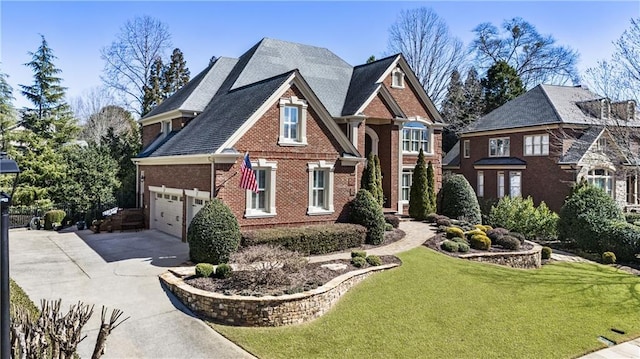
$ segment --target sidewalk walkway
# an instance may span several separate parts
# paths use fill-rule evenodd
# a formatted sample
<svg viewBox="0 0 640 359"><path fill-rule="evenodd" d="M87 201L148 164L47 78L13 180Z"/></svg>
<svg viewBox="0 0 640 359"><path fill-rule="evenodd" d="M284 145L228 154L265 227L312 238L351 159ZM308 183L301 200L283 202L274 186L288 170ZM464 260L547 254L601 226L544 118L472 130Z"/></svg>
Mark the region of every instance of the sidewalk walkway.
<svg viewBox="0 0 640 359"><path fill-rule="evenodd" d="M388 245L367 250L367 254L382 256L383 255L392 255L406 251L418 247L423 244L426 240L435 235L435 232L429 223L415 221L401 221L399 227L399 228L405 232L405 237ZM339 259L351 259L351 251L343 252L326 255L314 256L309 257L309 261L310 263L327 261Z"/></svg>

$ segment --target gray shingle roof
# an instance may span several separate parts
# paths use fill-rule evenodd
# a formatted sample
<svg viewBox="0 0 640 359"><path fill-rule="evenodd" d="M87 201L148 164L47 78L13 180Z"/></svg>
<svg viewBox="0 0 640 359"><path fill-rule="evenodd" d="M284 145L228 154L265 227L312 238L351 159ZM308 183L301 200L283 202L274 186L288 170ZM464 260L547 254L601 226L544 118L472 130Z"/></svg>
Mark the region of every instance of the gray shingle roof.
<svg viewBox="0 0 640 359"><path fill-rule="evenodd" d="M561 123L589 125L601 123L603 121L590 115L578 106L578 102L601 99L602 97L582 87L546 85L538 85L524 94L498 108L479 119L462 132L469 133L475 132ZM639 121L627 123L636 127Z"/></svg>
<svg viewBox="0 0 640 359"><path fill-rule="evenodd" d="M342 113L343 116L356 115L356 111L360 108L376 89L378 85L376 82L395 60L399 55L395 55L367 64L361 65L354 68Z"/></svg>
<svg viewBox="0 0 640 359"><path fill-rule="evenodd" d="M574 143L572 145L562 157L559 162L561 164L574 164L578 162L583 157L590 147L603 131L604 127L600 126L592 126L585 131L580 137L575 139Z"/></svg>
<svg viewBox="0 0 640 359"><path fill-rule="evenodd" d="M460 164L460 142L459 140L445 156L442 161L442 165L445 167L450 166L459 166Z"/></svg>

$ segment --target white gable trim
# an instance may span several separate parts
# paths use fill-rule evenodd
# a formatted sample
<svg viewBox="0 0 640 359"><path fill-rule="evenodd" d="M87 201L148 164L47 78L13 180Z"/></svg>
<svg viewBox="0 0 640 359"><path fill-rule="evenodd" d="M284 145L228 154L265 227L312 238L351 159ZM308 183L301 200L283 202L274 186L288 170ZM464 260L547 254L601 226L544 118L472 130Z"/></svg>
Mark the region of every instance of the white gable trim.
<svg viewBox="0 0 640 359"><path fill-rule="evenodd" d="M137 158L130 159L136 164L139 165L169 165L176 164L174 165L199 164L207 164L212 162L212 158L211 154L197 154L195 155L164 156L155 157Z"/></svg>
<svg viewBox="0 0 640 359"><path fill-rule="evenodd" d="M192 118L197 116L201 112L194 110L183 110L178 109L165 112L146 118L140 119L139 122L142 126L145 126L160 122L167 121L179 118Z"/></svg>
<svg viewBox="0 0 640 359"><path fill-rule="evenodd" d="M394 117L398 118L402 118L406 117L402 110L389 91L386 87L379 83L376 89L370 96L356 112L356 114L364 113L365 110L377 96L379 93L386 103L390 106L393 113Z"/></svg>
<svg viewBox="0 0 640 359"><path fill-rule="evenodd" d="M624 153L615 139L607 129L603 128L600 133L589 146L589 148L585 151L580 159L576 162L578 166L587 167L592 167L593 163L586 157L591 154L595 152L595 147L599 140L603 135L607 136L608 144L613 144L612 148L615 148L618 155L628 163L630 162L628 158ZM607 158L608 164L601 163L600 166L603 167L609 166L613 170L615 171L615 165L611 162L611 158ZM580 141L579 139L576 141Z"/></svg>

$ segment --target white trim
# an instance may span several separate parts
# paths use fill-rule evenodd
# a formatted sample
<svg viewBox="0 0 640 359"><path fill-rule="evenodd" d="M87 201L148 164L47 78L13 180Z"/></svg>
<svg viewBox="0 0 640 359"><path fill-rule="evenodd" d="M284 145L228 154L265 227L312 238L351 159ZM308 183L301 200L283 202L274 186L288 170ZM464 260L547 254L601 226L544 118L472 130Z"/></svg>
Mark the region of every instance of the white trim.
<svg viewBox="0 0 640 359"><path fill-rule="evenodd" d="M267 200L268 210L266 211L251 209L252 191L248 190L245 191L245 209L244 218L265 218L277 216L276 209L276 179L277 161L269 161L261 158L251 162L252 168L255 170L267 170L268 182Z"/></svg>
<svg viewBox="0 0 640 359"><path fill-rule="evenodd" d="M317 162L311 162L307 164L308 170L308 204L307 215L325 215L334 213L334 163L321 160ZM323 170L328 174L328 178L325 178L326 182L324 188L326 192L325 194L326 208L315 207L312 205L313 201L313 175L315 170Z"/></svg>
<svg viewBox="0 0 640 359"><path fill-rule="evenodd" d="M522 197L522 172L520 171L509 171L509 196L512 197ZM514 195L513 190L514 188L513 183L513 179L517 177L518 179L518 184L517 189L518 187L519 193Z"/></svg>
<svg viewBox="0 0 640 359"><path fill-rule="evenodd" d="M506 192L506 185L505 181L506 177L504 171L499 171L496 176L497 192L497 196L495 196L499 199L505 196ZM501 192L500 194L501 190L502 188L502 194Z"/></svg>
<svg viewBox="0 0 640 359"><path fill-rule="evenodd" d="M510 152L510 137L506 136L507 137L497 137L489 138L488 147L488 157L495 158L499 158L510 157L511 153ZM498 140L500 140L504 143L506 139L509 143L509 144L507 148L507 153L499 154L499 150L500 148L498 145ZM495 154L491 154L491 141L496 141L496 152Z"/></svg>
<svg viewBox="0 0 640 359"><path fill-rule="evenodd" d="M197 188L192 189L194 190L184 190L185 196L201 199L210 199L210 192L206 191L201 191Z"/></svg>
<svg viewBox="0 0 640 359"><path fill-rule="evenodd" d="M403 89L405 88L405 84L404 77L405 79L405 74L398 66L391 71L391 86L392 88ZM394 79L396 78L396 74L400 74L401 75L400 80L398 85L394 84Z"/></svg>
<svg viewBox="0 0 640 359"><path fill-rule="evenodd" d="M435 151L434 140L434 132L431 126L431 122L426 122L421 116L417 116L411 118L404 124L399 133L399 141L401 144L400 148L402 153L406 155L418 155L420 151L408 151L404 150L404 130L409 129L418 129L427 131L427 139L428 149L426 152L423 148L424 155L434 155ZM407 126L406 125L413 122L419 123L425 127L423 128ZM409 142L410 146L413 141L413 137L410 136ZM422 139L420 138L418 143L422 143Z"/></svg>
<svg viewBox="0 0 640 359"><path fill-rule="evenodd" d="M161 187L155 186L148 186L149 192L153 192L165 194L183 196L183 189L173 188L169 188L163 185Z"/></svg>
<svg viewBox="0 0 640 359"><path fill-rule="evenodd" d="M298 99L295 95L288 98L281 98L279 102L280 113L279 124L279 132L278 145L283 146L304 146L308 145L306 133L307 111L308 105L306 101L302 99ZM285 137L284 131L285 107L294 107L298 109L298 130L297 139L293 139Z"/></svg>
<svg viewBox="0 0 640 359"><path fill-rule="evenodd" d="M549 133L541 133L538 134L523 135L523 156L529 157L533 157L548 156L549 154L550 143L549 138ZM535 154L536 146L534 139L539 136L540 140L539 145L540 153ZM532 152L527 154L527 139L531 137L531 148ZM546 136L546 147L543 140ZM546 149L546 153L544 150Z"/></svg>
<svg viewBox="0 0 640 359"><path fill-rule="evenodd" d="M365 128L365 134L369 136L371 139L371 152L376 155L378 155L379 145L379 137L377 133L371 127L367 125Z"/></svg>
<svg viewBox="0 0 640 359"><path fill-rule="evenodd" d="M470 148L470 140L463 140L463 146L462 150L463 154L463 158L470 158L471 149Z"/></svg>
<svg viewBox="0 0 640 359"><path fill-rule="evenodd" d="M338 158L341 162L341 166L356 166L360 163L362 163L366 162L366 158L360 157L342 156Z"/></svg>
<svg viewBox="0 0 640 359"><path fill-rule="evenodd" d="M364 113L365 110L377 96L379 93L383 99L386 103L392 110L393 114L396 118L406 118L400 106L397 102L393 97L387 88L381 84L379 84L369 97L360 107L356 112L356 114Z"/></svg>
<svg viewBox="0 0 640 359"><path fill-rule="evenodd" d="M136 158L132 158L133 162L140 165L166 165L173 164L177 165L192 164L207 164L212 162L211 154L197 154L195 155L188 155L166 156L154 157Z"/></svg>
<svg viewBox="0 0 640 359"><path fill-rule="evenodd" d="M484 171L477 171L476 182L476 196L479 198L484 198L485 181L483 180L485 179L484 175ZM480 186L481 184L482 182L482 186ZM482 187L482 191L480 190Z"/></svg>
<svg viewBox="0 0 640 359"><path fill-rule="evenodd" d="M170 121L174 119L181 118L193 118L197 116L201 111L191 110L183 110L178 109L165 112L149 117L140 119L139 122L141 126L146 126L165 121Z"/></svg>

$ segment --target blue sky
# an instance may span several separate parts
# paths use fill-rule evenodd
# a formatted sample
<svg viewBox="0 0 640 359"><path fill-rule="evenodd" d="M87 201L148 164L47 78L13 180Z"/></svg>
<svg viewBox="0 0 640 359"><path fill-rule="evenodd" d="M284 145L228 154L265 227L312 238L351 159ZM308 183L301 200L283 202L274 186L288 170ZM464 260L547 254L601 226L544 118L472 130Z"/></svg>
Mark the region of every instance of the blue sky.
<svg viewBox="0 0 640 359"><path fill-rule="evenodd" d="M203 69L211 56L237 57L262 38L269 37L327 48L353 65L363 63L370 55L383 56L387 46L388 28L396 19L401 10L425 6L433 8L448 24L452 33L468 45L473 38L472 29L481 22L491 22L498 25L504 20L519 16L534 25L540 33L553 35L559 44L566 45L580 52L579 70L583 71L600 59L608 58L613 51L612 41L616 40L629 25L630 18L640 16L640 1L572 1L562 2L542 1L534 2L514 1L492 2L484 1L394 2L372 1L342 2L245 2L196 1L192 2L154 1L133 2L97 1L30 2L1 0L0 5L0 71L9 75L9 82L14 88L15 106L19 108L30 104L19 94L19 84L32 84L32 72L23 64L30 61L28 51L35 51L40 44L40 34L44 35L57 58L56 65L60 68L69 97L80 96L84 91L101 84L100 77L104 63L100 58L100 49L111 44L123 23L139 15L149 15L166 23L172 36L173 47L181 48L193 76Z"/></svg>

